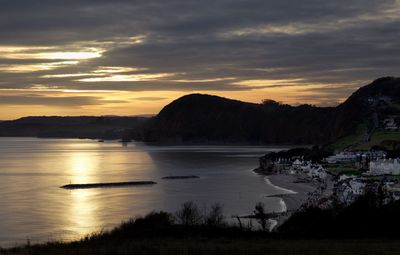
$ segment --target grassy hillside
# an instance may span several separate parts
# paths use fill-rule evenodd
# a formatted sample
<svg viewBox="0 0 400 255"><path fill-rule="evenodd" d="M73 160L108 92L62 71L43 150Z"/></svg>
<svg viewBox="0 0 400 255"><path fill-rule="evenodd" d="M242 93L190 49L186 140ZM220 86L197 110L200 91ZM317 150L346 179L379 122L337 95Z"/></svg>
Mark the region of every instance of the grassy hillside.
<svg viewBox="0 0 400 255"><path fill-rule="evenodd" d="M365 138L366 136L367 130L364 125L360 125L356 130L354 134L338 139L339 140L329 146L332 150L339 151L346 149L357 150L369 150L373 148L379 148L387 150L393 150L396 143L400 143L400 131L393 131L377 130L372 133L369 140L367 142Z"/></svg>
<svg viewBox="0 0 400 255"><path fill-rule="evenodd" d="M392 149L385 145L385 141L400 141L400 132L398 131L384 131L380 130L375 132L374 132L371 137L370 141L367 142L357 147L357 149L369 149L373 147L374 146L380 146L387 147L387 149Z"/></svg>
<svg viewBox="0 0 400 255"><path fill-rule="evenodd" d="M336 142L329 146L332 150L337 151L341 151L348 148L356 146L359 144L363 144L365 141L365 137L368 132L368 128L366 123L357 126L351 134L347 136L338 139Z"/></svg>

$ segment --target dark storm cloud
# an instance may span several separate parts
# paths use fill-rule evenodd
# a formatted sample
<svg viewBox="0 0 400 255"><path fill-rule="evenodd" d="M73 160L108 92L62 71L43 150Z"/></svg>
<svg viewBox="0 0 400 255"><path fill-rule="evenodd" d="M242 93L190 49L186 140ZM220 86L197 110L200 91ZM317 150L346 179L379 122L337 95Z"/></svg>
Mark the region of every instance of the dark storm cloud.
<svg viewBox="0 0 400 255"><path fill-rule="evenodd" d="M113 1L99 0L95 1L85 0L25 0L15 1L0 1L0 46L5 45L51 46L72 49L82 47L99 47L105 49L101 57L83 61L76 65L24 73L2 71L2 66L57 62L49 59L7 59L0 57L0 88L29 88L36 84L74 89L139 90L241 90L260 89L266 86L244 86L237 82L249 80L292 79L302 79L301 84L331 84L332 102L371 80L385 75L397 75L400 67L400 33L399 0L339 0L335 1L313 0L224 0L202 1L188 0L184 1L172 0L135 1L121 0ZM153 80L124 82L97 81L92 83L79 81L83 77L101 77L106 75L94 73L100 66L129 67L141 68L140 74L171 73L171 77ZM47 75L72 74L83 73L82 77L43 77ZM131 38L140 36L141 41L134 44ZM286 86L279 83L276 87Z"/></svg>
<svg viewBox="0 0 400 255"><path fill-rule="evenodd" d="M280 1L276 0L226 0L204 1L191 0L167 1L160 0L146 1L119 0L115 1L63 0L22 0L18 1L8 0L2 0L1 5L0 29L4 35L0 40L6 42L31 44L32 41L40 41L54 44L48 40L56 41L85 40L98 40L139 33L153 33L167 35L200 35L207 36L216 31L263 24L284 24L290 22L322 21L328 19L337 19L375 11L380 8L384 8L394 1L382 0L355 0L351 1L339 0L335 1L307 0L303 1L289 0Z"/></svg>

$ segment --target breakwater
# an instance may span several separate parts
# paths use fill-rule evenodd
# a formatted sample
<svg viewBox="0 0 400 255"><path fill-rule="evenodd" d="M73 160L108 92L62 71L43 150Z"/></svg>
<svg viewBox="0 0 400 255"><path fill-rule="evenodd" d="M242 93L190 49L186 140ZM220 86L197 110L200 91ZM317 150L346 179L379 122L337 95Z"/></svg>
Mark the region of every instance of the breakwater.
<svg viewBox="0 0 400 255"><path fill-rule="evenodd" d="M68 189L80 189L99 188L108 188L117 187L134 186L153 185L157 183L153 181L132 181L130 182L122 182L102 183L98 183L78 184L70 184L62 186L59 188Z"/></svg>

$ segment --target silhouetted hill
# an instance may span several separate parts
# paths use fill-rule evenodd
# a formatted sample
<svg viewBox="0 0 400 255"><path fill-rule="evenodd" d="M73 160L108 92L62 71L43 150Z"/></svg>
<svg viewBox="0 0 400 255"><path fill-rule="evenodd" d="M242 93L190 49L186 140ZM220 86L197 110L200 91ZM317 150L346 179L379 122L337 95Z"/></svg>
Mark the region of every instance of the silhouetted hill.
<svg viewBox="0 0 400 255"><path fill-rule="evenodd" d="M148 142L179 144L202 143L224 143L228 144L235 143L258 144L322 144L331 142L341 137L351 134L357 126L363 123L371 130L376 126L378 113L381 119L386 117L392 106L400 102L400 78L387 77L378 79L369 85L359 89L344 102L336 107L319 107L308 105L293 106L282 104L269 100L261 104L248 103L210 95L194 94L183 96L163 108L158 115L149 120L142 129L134 133L134 138Z"/></svg>
<svg viewBox="0 0 400 255"><path fill-rule="evenodd" d="M308 105L292 106L267 100L261 104L249 103L211 95L193 94L184 96L174 101L163 108L158 115L151 118L143 117L122 117L114 116L92 117L27 117L12 121L0 122L0 136L22 136L112 139L131 138L142 141L166 144L324 144L333 142L358 132L358 137L368 140L376 130L382 129L382 123L390 116L400 127L400 78L386 77L378 79L354 92L346 101L336 107L319 107Z"/></svg>
<svg viewBox="0 0 400 255"><path fill-rule="evenodd" d="M0 123L0 136L14 136L18 137L22 136L29 137L43 137L66 138L80 138L103 139L120 139L126 136L128 136L132 129L133 129L144 122L149 118L141 117L128 117L108 116L96 117L90 116L64 117L53 116L49 117L26 117L11 121L5 121Z"/></svg>
<svg viewBox="0 0 400 255"><path fill-rule="evenodd" d="M159 114L148 122L142 133L138 138L150 142L173 143L240 143L263 144L299 144L314 143L325 139L328 130L325 129L325 124L332 116L332 108L322 108L306 105L295 107L287 105L282 105L272 101L260 104L247 103L209 95L193 94L180 98L163 108Z"/></svg>
<svg viewBox="0 0 400 255"><path fill-rule="evenodd" d="M343 103L336 107L335 122L333 128L336 135L347 135L355 126L361 122L366 122L370 130L381 120L391 114L398 115L400 112L396 110L397 106L396 105L400 103L400 78L388 77L383 78L380 78L374 81L370 84L359 89L355 92Z"/></svg>

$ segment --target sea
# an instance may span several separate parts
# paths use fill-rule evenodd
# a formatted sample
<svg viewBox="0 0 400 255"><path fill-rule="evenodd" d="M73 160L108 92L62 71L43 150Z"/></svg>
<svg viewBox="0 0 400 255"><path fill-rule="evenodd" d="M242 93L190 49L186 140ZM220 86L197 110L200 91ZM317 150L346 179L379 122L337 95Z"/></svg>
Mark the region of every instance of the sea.
<svg viewBox="0 0 400 255"><path fill-rule="evenodd" d="M276 197L267 197L276 194L282 194L283 190L272 185L265 177L252 172L258 165L259 157L269 152L287 149L287 147L241 146L151 146L141 143L133 143L123 144L116 141L99 142L95 140L83 139L60 139L14 138L0 138L0 247L7 247L29 243L76 240L92 233L111 229L119 224L132 218L143 216L150 212L163 210L174 214L184 202L191 201L197 204L200 209L205 210L215 203L222 204L227 221L235 222L233 216L251 214L257 202L263 202L268 211L282 211L282 201ZM127 181L155 181L157 185L67 190L59 187L68 184L76 184L110 182L124 182ZM167 180L162 177L192 175L200 177L195 179L179 179Z"/></svg>

